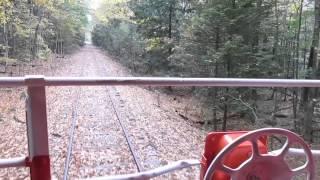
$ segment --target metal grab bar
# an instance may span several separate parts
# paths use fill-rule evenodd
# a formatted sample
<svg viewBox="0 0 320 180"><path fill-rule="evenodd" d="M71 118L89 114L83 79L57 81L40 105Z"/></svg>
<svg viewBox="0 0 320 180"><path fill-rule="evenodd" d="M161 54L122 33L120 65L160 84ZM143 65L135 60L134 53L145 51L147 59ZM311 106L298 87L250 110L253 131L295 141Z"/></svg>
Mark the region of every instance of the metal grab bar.
<svg viewBox="0 0 320 180"><path fill-rule="evenodd" d="M4 159L0 159L0 168L16 167L25 167L27 166L28 158L26 157L18 157L16 158Z"/></svg>
<svg viewBox="0 0 320 180"><path fill-rule="evenodd" d="M110 176L102 177L90 178L90 180L134 180L149 179L165 174L169 173L173 171L182 169L187 168L192 166L196 166L200 164L200 160L181 160L183 161L178 161L168 165L151 170L139 173L133 174ZM305 156L304 150L303 149L293 148L289 148L288 150L288 154L291 155L301 156ZM312 154L316 157L320 157L320 150L311 150ZM281 148L280 150L276 150L268 153L276 155L281 152Z"/></svg>
<svg viewBox="0 0 320 180"><path fill-rule="evenodd" d="M162 167L139 173L134 174L122 175L114 176L98 177L94 178L90 178L90 180L134 180L148 179L156 177L161 175L166 174L173 171L182 169L194 166L196 166L200 165L200 161L198 160L181 160Z"/></svg>
<svg viewBox="0 0 320 180"><path fill-rule="evenodd" d="M188 86L221 87L320 87L320 80L307 80L303 79L299 80L287 79L257 79L235 78L173 78L151 77L56 77L34 76L26 76L24 77L0 77L0 87L32 86L97 86L101 85L110 86ZM36 81L33 79L43 79L40 81Z"/></svg>
<svg viewBox="0 0 320 180"><path fill-rule="evenodd" d="M303 149L293 148L289 148L287 153L290 155L299 156L305 156L304 150ZM311 150L313 156L316 157L320 157L320 150ZM278 150L277 150L269 152L271 154L275 154L275 155L280 153L281 151L281 149L280 149Z"/></svg>

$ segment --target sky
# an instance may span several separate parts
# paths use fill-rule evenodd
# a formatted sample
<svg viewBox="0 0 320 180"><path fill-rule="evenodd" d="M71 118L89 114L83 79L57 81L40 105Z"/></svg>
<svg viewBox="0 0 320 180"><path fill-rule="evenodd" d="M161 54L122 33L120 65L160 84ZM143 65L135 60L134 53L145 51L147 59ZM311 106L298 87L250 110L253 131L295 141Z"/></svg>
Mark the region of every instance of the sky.
<svg viewBox="0 0 320 180"><path fill-rule="evenodd" d="M103 0L89 0L91 1L90 6L90 8L95 9L97 9L102 1Z"/></svg>
<svg viewBox="0 0 320 180"><path fill-rule="evenodd" d="M89 24L91 24L87 32L86 33L86 39L85 43L87 44L91 44L91 32L90 32L92 29L92 17L90 13L88 14L87 15L87 19L88 17ZM89 3L90 5L90 9L96 10L100 5L103 0L87 0L91 3Z"/></svg>

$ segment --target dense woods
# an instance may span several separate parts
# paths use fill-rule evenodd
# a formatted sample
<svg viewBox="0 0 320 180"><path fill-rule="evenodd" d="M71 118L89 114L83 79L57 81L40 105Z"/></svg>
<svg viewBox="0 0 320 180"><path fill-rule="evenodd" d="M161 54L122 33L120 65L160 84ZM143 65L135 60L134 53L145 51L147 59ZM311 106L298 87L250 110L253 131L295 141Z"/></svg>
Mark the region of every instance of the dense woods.
<svg viewBox="0 0 320 180"><path fill-rule="evenodd" d="M2 66L12 63L29 62L40 60L46 60L50 57L64 57L64 53L69 53L84 45L86 39L85 34L92 27L92 43L104 49L138 74L152 76L253 78L319 79L319 61L318 54L320 26L320 0L208 0L204 1L186 0L102 0L98 9L93 10L89 9L91 1L78 0L0 0L0 62ZM318 111L319 90L313 88L270 88L266 89L250 88L192 88L189 92L201 101L204 111L204 123L210 127L217 129L228 130L228 118L236 114L246 119L252 124L262 121L275 127L279 123L278 116L284 116L294 122L296 131L304 134L306 139L311 140L314 134L320 130L320 119ZM269 102L268 109L273 109L268 113L261 113L265 102ZM174 88L167 89L174 92Z"/></svg>
<svg viewBox="0 0 320 180"><path fill-rule="evenodd" d="M271 78L298 79L318 79L318 54L320 23L320 1L298 0L211 0L204 1L183 0L116 0L104 2L95 14L96 25L93 30L92 39L94 44L105 49L111 54L118 57L125 64L131 68L137 73L160 76L201 77ZM216 129L217 114L221 114L223 120L221 128L226 131L228 114L236 112L248 115L253 124L259 119L258 102L262 95L269 95L265 100L273 101L272 111L267 119L271 125L277 125L277 115L281 110L280 104L285 101L289 105L292 119L297 125L295 129L303 133L309 141L314 131L312 127L316 119L314 111L319 95L317 89L307 88L302 89L294 88L273 88L266 90L251 88L207 88L209 89L194 90L193 94L202 96L205 108L211 112L209 120L205 123L213 123Z"/></svg>
<svg viewBox="0 0 320 180"><path fill-rule="evenodd" d="M57 0L0 0L0 63L5 64L9 62L19 62L46 59L53 53L55 53L59 56L63 56L64 52L69 52L84 44L85 35L85 29L87 22L87 10L85 2L79 1Z"/></svg>

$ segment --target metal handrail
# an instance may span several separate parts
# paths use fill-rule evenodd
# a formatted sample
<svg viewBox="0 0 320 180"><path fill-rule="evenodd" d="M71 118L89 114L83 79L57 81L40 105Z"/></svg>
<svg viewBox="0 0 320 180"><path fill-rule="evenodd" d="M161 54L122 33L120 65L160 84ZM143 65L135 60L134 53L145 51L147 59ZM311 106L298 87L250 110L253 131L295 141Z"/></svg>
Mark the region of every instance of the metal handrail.
<svg viewBox="0 0 320 180"><path fill-rule="evenodd" d="M13 77L0 77L0 87L11 87L26 86L28 87L27 112L27 124L28 146L29 155L28 159L24 158L4 159L0 161L0 167L26 166L30 167L31 180L48 180L51 178L50 167L47 120L46 107L46 99L45 86L184 86L219 87L320 87L320 80L305 80L271 79L256 79L234 78L174 78L152 77L50 77L40 76ZM141 173L130 175L130 177L154 177L162 173L170 172L174 170L192 166L195 165L199 165L199 161L193 161L189 162L185 161L180 161L170 165Z"/></svg>
<svg viewBox="0 0 320 180"><path fill-rule="evenodd" d="M27 166L28 158L26 157L18 157L16 158L4 159L0 159L0 168L16 167L25 167Z"/></svg>
<svg viewBox="0 0 320 180"><path fill-rule="evenodd" d="M145 77L56 77L34 76L26 76L24 77L0 77L0 87L32 86L97 86L101 85L114 86L197 86L220 87L320 87L320 80L307 80L303 79L299 80L289 79L260 79L238 78L181 78ZM35 78L44 80L38 82L34 81ZM31 82L30 79L34 79Z"/></svg>
<svg viewBox="0 0 320 180"><path fill-rule="evenodd" d="M174 162L168 165L154 169L148 171L132 174L120 175L112 176L98 177L94 178L90 178L90 180L135 180L148 179L152 178L169 173L170 172L182 169L200 165L200 161L198 160L179 160L181 161Z"/></svg>
<svg viewBox="0 0 320 180"><path fill-rule="evenodd" d="M306 156L305 151L303 149L295 148L289 148L287 153L288 155L297 156ZM320 150L311 150L311 152L313 156L314 157L319 158L320 156ZM282 150L280 149L279 150L275 150L268 153L272 154L277 154L281 153Z"/></svg>

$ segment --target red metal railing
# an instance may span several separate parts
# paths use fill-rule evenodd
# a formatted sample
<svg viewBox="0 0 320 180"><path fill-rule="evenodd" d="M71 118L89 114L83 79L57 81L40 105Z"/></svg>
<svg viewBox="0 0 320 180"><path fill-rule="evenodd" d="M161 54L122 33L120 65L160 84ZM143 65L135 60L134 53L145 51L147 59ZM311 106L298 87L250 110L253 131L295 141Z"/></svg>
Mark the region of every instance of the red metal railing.
<svg viewBox="0 0 320 180"><path fill-rule="evenodd" d="M50 170L50 164L48 139L46 101L45 86L119 86L117 85L125 86L192 86L215 87L320 87L320 80L298 80L276 79L235 79L213 78L160 78L132 77L90 77L86 78L74 77L55 77L33 76L28 76L24 77L0 77L0 87L8 87L27 86L28 97L27 100L27 126L28 146L29 156L25 157L9 159L4 159L0 160L0 168L15 167L30 167L31 180L47 180L51 179Z"/></svg>

